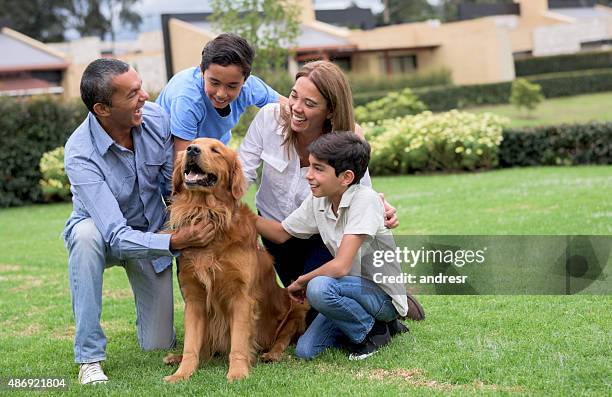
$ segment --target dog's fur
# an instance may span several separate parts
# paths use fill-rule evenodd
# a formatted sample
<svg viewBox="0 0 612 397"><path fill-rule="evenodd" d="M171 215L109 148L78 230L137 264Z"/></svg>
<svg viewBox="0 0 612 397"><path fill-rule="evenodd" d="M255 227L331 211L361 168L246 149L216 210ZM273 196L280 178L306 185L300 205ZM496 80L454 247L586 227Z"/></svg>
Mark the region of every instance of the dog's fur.
<svg viewBox="0 0 612 397"><path fill-rule="evenodd" d="M178 154L173 175L173 198L170 210L170 228L175 229L205 221L212 222L215 229L214 239L207 247L182 250L180 258L179 282L185 303L185 339L182 357L170 355L164 359L168 363L181 363L174 375L163 378L170 383L189 378L197 368L201 359L208 359L215 353L229 356L228 381L247 377L256 353L263 352L263 361L279 361L286 346L304 332L307 304L298 304L291 301L286 290L280 288L276 282L272 256L257 247L255 223L256 217L246 205L240 202L246 186L240 164L235 152L214 139L202 138L191 142L196 147ZM195 173L189 172L197 166ZM205 177L195 177L198 173Z"/></svg>

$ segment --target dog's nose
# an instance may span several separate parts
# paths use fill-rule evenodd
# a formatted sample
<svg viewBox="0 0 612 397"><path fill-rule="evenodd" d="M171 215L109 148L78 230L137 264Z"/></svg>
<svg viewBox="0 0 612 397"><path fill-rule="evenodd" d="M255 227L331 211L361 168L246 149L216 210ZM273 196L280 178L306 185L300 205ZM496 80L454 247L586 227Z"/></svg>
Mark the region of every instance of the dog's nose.
<svg viewBox="0 0 612 397"><path fill-rule="evenodd" d="M189 145L186 149L187 155L192 156L196 156L200 154L201 153L201 149L196 145Z"/></svg>

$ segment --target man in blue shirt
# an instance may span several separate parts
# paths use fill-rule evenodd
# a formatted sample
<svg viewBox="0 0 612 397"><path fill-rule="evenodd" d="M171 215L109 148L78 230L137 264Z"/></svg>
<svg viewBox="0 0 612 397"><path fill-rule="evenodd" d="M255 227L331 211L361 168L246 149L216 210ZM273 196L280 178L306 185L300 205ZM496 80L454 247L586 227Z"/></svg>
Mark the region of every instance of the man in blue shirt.
<svg viewBox="0 0 612 397"><path fill-rule="evenodd" d="M100 324L102 305L102 277L105 268L118 264L125 268L135 297L138 341L143 350L169 348L176 344L173 326L172 259L177 250L192 246L205 246L212 237L211 225L199 225L169 233L158 233L166 221L166 209L162 200L162 186L171 186L173 150L167 115L157 105L145 101L150 97L142 88L142 82L135 70L125 63L114 59L97 59L85 69L81 82L81 97L90 112L84 122L73 132L65 146L65 169L70 181L73 198L73 210L66 224L63 236L69 253L69 267L73 312L76 324L74 347L75 361L80 364L79 379L82 384L104 382L108 380L100 365L105 358L106 339Z"/></svg>
<svg viewBox="0 0 612 397"><path fill-rule="evenodd" d="M200 66L187 69L176 74L162 91L156 101L170 116L170 129L175 138L175 153L186 149L191 140L201 137L217 138L227 145L231 137L231 130L237 123L247 107L253 105L261 107L269 103L279 102L279 94L257 77L250 75L254 51L248 42L238 34L224 33L207 43L202 52L202 60Z"/></svg>

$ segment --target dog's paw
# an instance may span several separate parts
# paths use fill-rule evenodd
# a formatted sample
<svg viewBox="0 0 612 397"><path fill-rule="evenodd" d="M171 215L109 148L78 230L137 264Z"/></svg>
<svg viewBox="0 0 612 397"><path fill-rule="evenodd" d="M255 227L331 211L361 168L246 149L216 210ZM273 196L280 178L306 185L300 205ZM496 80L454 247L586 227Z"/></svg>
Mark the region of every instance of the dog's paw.
<svg viewBox="0 0 612 397"><path fill-rule="evenodd" d="M164 382L169 383L177 383L177 382L189 379L190 375L184 375L178 374L178 376L175 372L175 374L168 376L167 376L163 378Z"/></svg>
<svg viewBox="0 0 612 397"><path fill-rule="evenodd" d="M270 363L273 362L277 362L281 360L283 354L278 352L268 352L261 355L261 357L262 361Z"/></svg>
<svg viewBox="0 0 612 397"><path fill-rule="evenodd" d="M230 382L247 378L249 375L249 370L247 366L239 365L235 365L237 366L231 366L228 372L226 377L229 382Z"/></svg>
<svg viewBox="0 0 612 397"><path fill-rule="evenodd" d="M178 354L169 353L163 358L163 362L167 365L173 365L180 364L183 356Z"/></svg>

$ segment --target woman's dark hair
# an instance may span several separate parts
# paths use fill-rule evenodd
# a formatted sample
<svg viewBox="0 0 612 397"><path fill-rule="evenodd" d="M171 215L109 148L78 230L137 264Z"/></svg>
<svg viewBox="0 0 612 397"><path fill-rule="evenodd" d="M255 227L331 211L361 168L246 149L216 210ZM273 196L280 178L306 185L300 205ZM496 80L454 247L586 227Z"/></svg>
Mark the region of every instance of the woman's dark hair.
<svg viewBox="0 0 612 397"><path fill-rule="evenodd" d="M130 66L126 63L117 59L109 58L100 58L90 63L84 71L80 84L80 91L82 100L90 112L95 113L93 108L96 103L104 104L112 107L111 99L115 90L111 80L116 76L125 73L129 70Z"/></svg>
<svg viewBox="0 0 612 397"><path fill-rule="evenodd" d="M254 50L247 40L236 34L230 33L223 33L207 43L203 49L202 54L201 69L203 73L211 64L217 64L221 66L236 65L241 67L243 76L246 80L250 74L254 55Z"/></svg>

